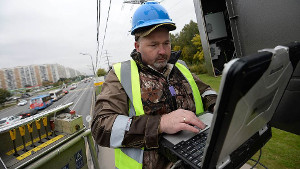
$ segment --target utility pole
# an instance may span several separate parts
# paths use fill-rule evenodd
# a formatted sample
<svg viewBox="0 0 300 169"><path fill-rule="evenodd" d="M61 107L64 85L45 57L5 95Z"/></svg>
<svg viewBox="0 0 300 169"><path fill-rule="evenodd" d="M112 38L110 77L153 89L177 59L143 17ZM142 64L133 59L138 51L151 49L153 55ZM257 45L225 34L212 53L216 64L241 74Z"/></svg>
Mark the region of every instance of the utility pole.
<svg viewBox="0 0 300 169"><path fill-rule="evenodd" d="M108 56L108 53L106 49L105 51L105 55L107 60L106 61L108 65L108 69L110 69L109 58L110 57L112 56Z"/></svg>
<svg viewBox="0 0 300 169"><path fill-rule="evenodd" d="M93 62L92 55L88 53L79 53L82 55L86 55L90 56L92 66L94 77L96 77L95 68Z"/></svg>

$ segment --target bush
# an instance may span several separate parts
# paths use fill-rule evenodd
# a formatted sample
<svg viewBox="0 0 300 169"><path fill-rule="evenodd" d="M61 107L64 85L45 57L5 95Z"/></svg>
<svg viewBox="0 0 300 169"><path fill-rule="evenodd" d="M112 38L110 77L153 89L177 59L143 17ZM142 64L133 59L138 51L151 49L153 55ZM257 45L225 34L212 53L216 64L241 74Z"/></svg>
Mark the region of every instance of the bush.
<svg viewBox="0 0 300 169"><path fill-rule="evenodd" d="M196 74L203 74L207 73L207 68L206 70L205 64L201 63L197 64L189 65L188 66L190 70L190 71Z"/></svg>

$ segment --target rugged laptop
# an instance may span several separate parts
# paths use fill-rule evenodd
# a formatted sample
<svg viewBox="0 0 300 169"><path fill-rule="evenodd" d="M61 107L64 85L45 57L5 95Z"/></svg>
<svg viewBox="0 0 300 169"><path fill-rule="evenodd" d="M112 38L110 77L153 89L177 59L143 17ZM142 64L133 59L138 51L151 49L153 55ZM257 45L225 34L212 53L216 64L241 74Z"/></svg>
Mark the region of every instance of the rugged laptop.
<svg viewBox="0 0 300 169"><path fill-rule="evenodd" d="M204 114L199 117L208 127L196 134L186 131L182 131L173 135L164 134L160 142L161 152L171 160L174 161L181 159L185 164L191 168L239 168L255 154L271 137L271 128L269 123L281 99L293 72L293 68L289 54L289 48L284 46L277 46L276 48L263 50L255 54L241 58L235 59L227 63L224 68L215 110L213 114L209 113Z"/></svg>

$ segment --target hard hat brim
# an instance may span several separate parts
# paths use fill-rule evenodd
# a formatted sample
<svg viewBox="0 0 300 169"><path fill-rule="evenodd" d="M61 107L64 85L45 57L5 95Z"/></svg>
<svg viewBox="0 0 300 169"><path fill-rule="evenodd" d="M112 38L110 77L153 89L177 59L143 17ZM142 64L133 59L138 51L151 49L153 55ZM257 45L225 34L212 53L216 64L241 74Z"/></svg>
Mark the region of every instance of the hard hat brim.
<svg viewBox="0 0 300 169"><path fill-rule="evenodd" d="M139 30L137 30L134 34L135 36L140 37L144 37L148 35L153 31L159 27L165 27L165 28L169 30L167 31L171 31L176 29L176 25L173 23L160 23L162 24L158 24L153 26L148 27L148 30L147 28L145 29L146 28Z"/></svg>

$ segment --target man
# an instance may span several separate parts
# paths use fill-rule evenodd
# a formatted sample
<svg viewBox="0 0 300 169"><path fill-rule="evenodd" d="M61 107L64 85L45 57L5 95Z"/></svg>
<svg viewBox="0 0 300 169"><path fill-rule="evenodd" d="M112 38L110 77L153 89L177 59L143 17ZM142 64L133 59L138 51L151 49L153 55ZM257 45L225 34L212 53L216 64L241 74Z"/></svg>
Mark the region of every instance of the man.
<svg viewBox="0 0 300 169"><path fill-rule="evenodd" d="M150 169L169 168L172 164L170 161L158 153L159 144L159 140L162 133L167 133L171 134L183 130L188 130L194 132L200 131L191 125L194 125L202 129L206 126L195 116L206 110L212 111L216 98L216 93L207 85L200 81L198 77L191 74L184 64L177 62L181 52L171 52L171 46L170 42L169 31L176 29L175 25L171 20L167 12L162 6L155 2L146 2L137 9L133 17L131 34L135 36L135 49L131 54L132 60L116 64L108 74L102 87L101 93L97 98L94 117L92 124L92 133L95 140L98 144L102 146L115 148L115 162L116 168L152 168Z"/></svg>

